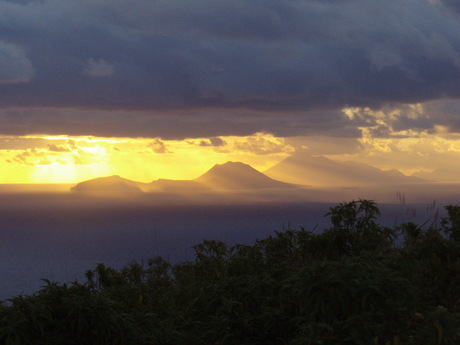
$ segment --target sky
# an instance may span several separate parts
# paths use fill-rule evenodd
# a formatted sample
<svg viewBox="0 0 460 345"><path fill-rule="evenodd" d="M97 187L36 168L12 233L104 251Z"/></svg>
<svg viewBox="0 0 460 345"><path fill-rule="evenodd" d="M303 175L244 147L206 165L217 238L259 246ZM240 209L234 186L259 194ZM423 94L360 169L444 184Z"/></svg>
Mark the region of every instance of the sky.
<svg viewBox="0 0 460 345"><path fill-rule="evenodd" d="M460 166L460 8L458 0L79 0L0 0L0 183L73 183L90 178L118 174L126 178L146 182L159 178L186 179L197 177L215 164L231 160L244 162L262 171L292 154L325 155L336 160L350 160L373 165L382 169L397 169L408 175L435 172L454 177Z"/></svg>

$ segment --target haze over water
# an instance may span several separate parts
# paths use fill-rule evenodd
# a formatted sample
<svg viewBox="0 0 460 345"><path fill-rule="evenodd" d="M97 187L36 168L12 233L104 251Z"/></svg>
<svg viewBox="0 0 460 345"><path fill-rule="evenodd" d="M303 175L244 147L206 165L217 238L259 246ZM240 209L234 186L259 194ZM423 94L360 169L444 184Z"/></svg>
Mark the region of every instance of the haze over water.
<svg viewBox="0 0 460 345"><path fill-rule="evenodd" d="M99 263L114 267L120 267L134 260L141 261L160 255L174 262L193 260L193 246L205 239L221 240L230 245L238 243L249 244L283 230L303 228L318 232L330 226L330 221L323 216L330 208L340 202L374 195L380 204L382 224L393 226L406 221L414 221L421 224L434 221L436 217L444 215L441 202L453 202L459 190L453 193L452 186L444 189L434 184L432 191L425 189L423 194L414 186L405 194L379 188L352 188L339 190L315 188L267 188L247 190L237 190L178 193L99 193L62 191L62 185L53 192L43 192L36 187L35 191L26 191L26 185L13 194L11 187L5 186L0 194L0 217L2 221L0 236L0 299L24 293L29 294L37 290L43 283L39 279L46 278L61 282L82 281L84 272ZM440 195L434 206L432 195Z"/></svg>

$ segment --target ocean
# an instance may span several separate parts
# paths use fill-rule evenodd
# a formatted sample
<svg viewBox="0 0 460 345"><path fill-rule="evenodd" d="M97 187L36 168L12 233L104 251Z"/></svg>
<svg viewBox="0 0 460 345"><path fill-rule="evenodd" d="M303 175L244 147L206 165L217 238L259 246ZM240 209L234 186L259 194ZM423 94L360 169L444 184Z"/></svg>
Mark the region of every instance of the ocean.
<svg viewBox="0 0 460 345"><path fill-rule="evenodd" d="M69 194L58 194L27 193L11 194L0 194L0 299L6 299L21 294L31 294L44 285L42 278L60 282L84 281L84 272L100 263L119 268L133 261L143 262L148 258L162 256L173 263L194 260L194 251L192 247L205 239L225 241L228 245L241 244L250 244L281 231L303 227L308 230L319 232L331 225L324 216L335 203L317 202L270 202L255 204L198 204L188 201L172 205L163 204L157 200L139 199L116 200L85 197ZM405 221L428 222L433 220L434 210L425 204L414 205L381 204L381 223L391 227Z"/></svg>

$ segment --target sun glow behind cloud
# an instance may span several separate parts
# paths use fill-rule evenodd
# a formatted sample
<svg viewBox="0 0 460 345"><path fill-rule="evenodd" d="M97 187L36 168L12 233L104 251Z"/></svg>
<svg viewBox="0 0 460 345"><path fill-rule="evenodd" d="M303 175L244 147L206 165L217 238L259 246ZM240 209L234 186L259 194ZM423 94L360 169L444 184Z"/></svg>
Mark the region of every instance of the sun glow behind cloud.
<svg viewBox="0 0 460 345"><path fill-rule="evenodd" d="M259 133L246 137L220 137L177 140L162 140L158 138L112 138L49 136L0 137L0 156L3 161L0 167L1 177L0 183L74 183L88 179L116 174L135 181L148 182L159 178L178 179L192 179L200 175L215 164L222 163L230 160L246 162L258 169L263 170L277 163L294 151L293 147L285 144L284 140L265 133Z"/></svg>
<svg viewBox="0 0 460 345"><path fill-rule="evenodd" d="M349 160L369 164L382 169L396 169L407 175L418 173L430 172L438 170L450 181L458 181L458 163L460 159L460 136L447 125L432 125L430 119L437 114L429 109L430 105L410 104L399 108L390 108L374 111L368 108L349 108L343 109L344 114L351 120L359 121L363 124L359 128L363 136L357 139L359 143L360 149L346 154L335 156L340 160Z"/></svg>
<svg viewBox="0 0 460 345"><path fill-rule="evenodd" d="M0 1L1 23L5 28L0 45L0 71L0 135L17 137L0 137L0 182L73 182L102 175L114 174L145 181L157 178L193 178L214 164L230 160L242 161L262 170L297 149L306 148L310 154L331 155L337 159L353 159L383 168L396 168L407 173L448 168L453 171L459 154L456 148L460 131L460 35L460 7L457 0L363 1L243 1L132 1L47 1ZM83 40L67 40L70 36L88 38Z"/></svg>
<svg viewBox="0 0 460 345"><path fill-rule="evenodd" d="M342 109L343 115L359 129L360 136L344 136L315 135L292 137L278 137L270 133L262 132L247 136L223 136L166 140L159 137L153 138L58 136L0 136L0 183L72 183L103 176L118 175L135 181L148 182L161 178L170 179L194 179L215 165L231 161L238 161L249 164L260 171L268 169L296 151L302 151L312 155L323 155L334 160L355 162L368 164L384 170L396 169L405 174L437 172L436 177L450 182L458 180L458 163L460 159L460 137L455 130L455 123L443 117L437 125L432 120L439 109L439 103L409 104L375 110L357 107Z"/></svg>

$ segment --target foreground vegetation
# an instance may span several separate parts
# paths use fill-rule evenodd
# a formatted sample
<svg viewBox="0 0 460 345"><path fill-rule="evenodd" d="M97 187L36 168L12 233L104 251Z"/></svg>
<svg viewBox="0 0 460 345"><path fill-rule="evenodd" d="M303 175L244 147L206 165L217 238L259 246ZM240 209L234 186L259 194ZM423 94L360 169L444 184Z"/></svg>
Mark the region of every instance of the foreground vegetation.
<svg viewBox="0 0 460 345"><path fill-rule="evenodd" d="M437 345L460 344L460 206L446 206L448 216L437 223L422 227L410 222L393 228L378 225L379 210L373 201L359 200L332 207L327 215L333 225L319 234L304 229L281 232L250 245L229 246L219 241L206 241L195 246L195 261L172 265L160 257L148 260L145 264L133 263L117 271L102 264L86 272L87 281L83 283L63 284L47 281L43 288L31 296L17 296L0 306L0 343L7 345L18 344L79 345L206 344L276 344L353 345L357 344L392 345Z"/></svg>

